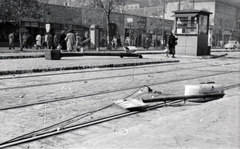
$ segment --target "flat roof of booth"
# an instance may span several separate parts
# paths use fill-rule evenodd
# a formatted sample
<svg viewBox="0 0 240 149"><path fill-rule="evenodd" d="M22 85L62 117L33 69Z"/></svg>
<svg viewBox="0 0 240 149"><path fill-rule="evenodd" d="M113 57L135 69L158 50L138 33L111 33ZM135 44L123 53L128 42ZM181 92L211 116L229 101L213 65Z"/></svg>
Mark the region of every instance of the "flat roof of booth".
<svg viewBox="0 0 240 149"><path fill-rule="evenodd" d="M186 10L182 10L172 11L173 13L178 14L184 14L188 15L193 14L208 14L209 15L213 13L211 12L200 10L192 9L188 9Z"/></svg>

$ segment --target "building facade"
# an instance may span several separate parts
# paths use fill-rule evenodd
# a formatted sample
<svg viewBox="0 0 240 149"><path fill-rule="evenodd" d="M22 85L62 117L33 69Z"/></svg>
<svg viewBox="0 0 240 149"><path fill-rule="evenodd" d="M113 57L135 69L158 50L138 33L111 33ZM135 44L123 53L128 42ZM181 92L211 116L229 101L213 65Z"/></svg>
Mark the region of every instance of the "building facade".
<svg viewBox="0 0 240 149"><path fill-rule="evenodd" d="M240 14L239 16L240 10L240 1L236 0L186 0L182 1L176 0L171 0L173 1L169 1L166 5L166 9L165 18L168 19L173 19L173 12L171 11L182 10L192 9L208 11L212 13L210 16L210 28L208 41L209 45L210 46L214 47L215 46L222 46L227 43L230 39L234 39L240 41ZM223 45L219 44L223 42Z"/></svg>
<svg viewBox="0 0 240 149"><path fill-rule="evenodd" d="M8 46L8 36L11 32L15 32L18 36L20 32L27 32L31 34L34 38L39 34L43 36L46 32L45 26L49 23L51 27L50 32L52 34L59 34L63 30L68 31L66 30L72 29L75 33L78 32L81 36L89 37L89 27L93 24L97 24L100 28L100 36L101 46L106 46L107 31L106 16L102 11L84 9L77 7L54 5L48 4L48 11L43 12L42 17L36 18L22 18L20 24L14 22L6 22L2 19L0 19L0 24L1 28L0 33L0 46ZM141 16L123 13L112 13L110 20L110 41L114 36L118 36L123 44L126 38L131 36L133 44L131 45L142 46L143 39L147 36L154 39L157 35L162 36L162 20L157 18L152 18ZM166 31L170 32L173 25L173 21L167 20L168 24L165 25ZM127 18L132 18L133 22L131 25L127 22ZM18 41L19 37L16 37Z"/></svg>

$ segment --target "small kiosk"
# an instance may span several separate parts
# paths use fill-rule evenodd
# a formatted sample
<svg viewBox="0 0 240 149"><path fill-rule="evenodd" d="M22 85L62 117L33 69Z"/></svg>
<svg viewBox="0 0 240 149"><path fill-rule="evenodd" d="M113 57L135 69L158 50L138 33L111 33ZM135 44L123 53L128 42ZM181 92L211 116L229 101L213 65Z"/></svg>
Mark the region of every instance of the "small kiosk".
<svg viewBox="0 0 240 149"><path fill-rule="evenodd" d="M183 55L197 56L210 55L210 49L208 46L208 42L209 22L209 16L213 13L209 12L200 10L190 9L192 10L186 10L172 11L176 14L172 15L175 17L174 22L174 27L176 36L177 35L178 39L178 43L176 46L176 54Z"/></svg>

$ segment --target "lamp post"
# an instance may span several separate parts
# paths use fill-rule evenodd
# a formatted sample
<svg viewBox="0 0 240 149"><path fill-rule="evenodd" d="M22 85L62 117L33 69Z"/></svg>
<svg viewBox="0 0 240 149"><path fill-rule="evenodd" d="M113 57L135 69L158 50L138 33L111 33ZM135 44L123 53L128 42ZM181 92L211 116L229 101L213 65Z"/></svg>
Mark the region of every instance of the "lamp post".
<svg viewBox="0 0 240 149"><path fill-rule="evenodd" d="M130 37L130 47L132 42L131 35L131 31L132 33L131 29L131 25L133 22L133 18L127 18L127 22L130 26L129 37L130 35L129 39Z"/></svg>
<svg viewBox="0 0 240 149"><path fill-rule="evenodd" d="M163 12L162 25L162 43L160 48L161 50L164 49L165 42L164 38L165 24L165 7L166 3L165 0L163 0ZM180 3L180 0L179 1Z"/></svg>
<svg viewBox="0 0 240 149"><path fill-rule="evenodd" d="M49 32L50 30L50 18L51 12L49 10L47 13L47 19L46 28L46 32Z"/></svg>

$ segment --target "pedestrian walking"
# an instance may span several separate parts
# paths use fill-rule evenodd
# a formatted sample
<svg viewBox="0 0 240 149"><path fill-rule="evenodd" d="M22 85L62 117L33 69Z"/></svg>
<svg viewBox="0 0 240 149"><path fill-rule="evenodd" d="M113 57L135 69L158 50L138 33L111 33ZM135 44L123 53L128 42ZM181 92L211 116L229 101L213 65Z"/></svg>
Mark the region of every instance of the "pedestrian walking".
<svg viewBox="0 0 240 149"><path fill-rule="evenodd" d="M73 48L75 41L75 37L72 30L71 29L67 32L69 33L67 34L65 39L67 43L67 51L69 52L73 51L74 48Z"/></svg>
<svg viewBox="0 0 240 149"><path fill-rule="evenodd" d="M117 49L117 45L118 47L117 42L117 38L114 36L111 42L112 46L112 48L113 46L116 51Z"/></svg>
<svg viewBox="0 0 240 149"><path fill-rule="evenodd" d="M167 46L169 50L169 54L172 54L172 58L175 58L175 47L177 44L177 40L179 39L175 36L174 31L173 29L171 33L170 34L169 36L168 34L167 41Z"/></svg>
<svg viewBox="0 0 240 149"><path fill-rule="evenodd" d="M60 44L59 39L59 35L56 33L53 38L53 49L56 49Z"/></svg>
<svg viewBox="0 0 240 149"><path fill-rule="evenodd" d="M12 47L14 50L14 41L15 37L14 36L14 32L12 33L10 33L8 37L9 39L9 48L11 51Z"/></svg>
<svg viewBox="0 0 240 149"><path fill-rule="evenodd" d="M42 38L40 34L39 33L36 37L36 49L38 50L39 47L41 50L41 42L42 44L41 40Z"/></svg>
<svg viewBox="0 0 240 149"><path fill-rule="evenodd" d="M67 48L66 43L66 39L65 41L66 36L65 31L61 31L60 40L61 49L64 50L68 49Z"/></svg>
<svg viewBox="0 0 240 149"><path fill-rule="evenodd" d="M130 46L130 38L128 37L126 37L125 42L125 46Z"/></svg>
<svg viewBox="0 0 240 149"><path fill-rule="evenodd" d="M31 34L27 34L28 38L27 39L27 47L31 49L32 49L33 39L32 35Z"/></svg>
<svg viewBox="0 0 240 149"><path fill-rule="evenodd" d="M150 46L150 40L148 36L146 36L144 40L143 47L144 49L148 49Z"/></svg>
<svg viewBox="0 0 240 149"><path fill-rule="evenodd" d="M28 37L26 33L24 33L22 37L22 48L20 49L27 48L27 43Z"/></svg>
<svg viewBox="0 0 240 149"><path fill-rule="evenodd" d="M44 34L41 38L41 43L42 49L45 49L47 46L45 36Z"/></svg>
<svg viewBox="0 0 240 149"><path fill-rule="evenodd" d="M119 47L123 46L122 45L121 41L120 36L116 36L117 40L117 46Z"/></svg>
<svg viewBox="0 0 240 149"><path fill-rule="evenodd" d="M47 36L45 36L46 40L45 38L47 45L48 50L49 49L53 49L53 39L51 33L50 34L48 31Z"/></svg>
<svg viewBox="0 0 240 149"><path fill-rule="evenodd" d="M157 48L160 46L160 41L158 37L154 40L154 48L158 49Z"/></svg>
<svg viewBox="0 0 240 149"><path fill-rule="evenodd" d="M78 52L80 48L81 53L82 52L84 52L84 51L83 47L84 49L83 38L78 34L80 33L76 33L76 48Z"/></svg>
<svg viewBox="0 0 240 149"><path fill-rule="evenodd" d="M222 39L220 42L220 46L223 47L224 45L224 41Z"/></svg>

